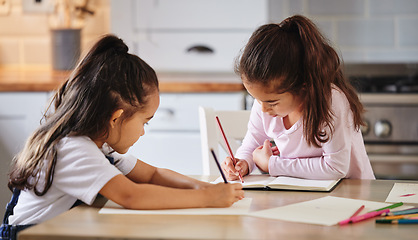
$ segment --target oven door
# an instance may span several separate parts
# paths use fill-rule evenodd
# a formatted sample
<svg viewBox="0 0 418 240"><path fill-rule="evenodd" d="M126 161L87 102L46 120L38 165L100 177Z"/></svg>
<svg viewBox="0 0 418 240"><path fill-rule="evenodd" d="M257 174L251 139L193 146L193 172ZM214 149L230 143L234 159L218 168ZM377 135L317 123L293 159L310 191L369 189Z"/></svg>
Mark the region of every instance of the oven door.
<svg viewBox="0 0 418 240"><path fill-rule="evenodd" d="M408 179L418 180L418 94L375 94L362 94L360 98L365 108L364 119L367 125L362 131L367 152L377 179Z"/></svg>

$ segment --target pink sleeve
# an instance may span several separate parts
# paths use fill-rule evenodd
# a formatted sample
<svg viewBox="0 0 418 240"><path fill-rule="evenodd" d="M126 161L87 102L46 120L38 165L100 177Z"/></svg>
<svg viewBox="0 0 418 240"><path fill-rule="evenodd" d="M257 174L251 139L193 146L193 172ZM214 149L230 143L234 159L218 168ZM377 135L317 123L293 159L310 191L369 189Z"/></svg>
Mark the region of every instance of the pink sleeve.
<svg viewBox="0 0 418 240"><path fill-rule="evenodd" d="M272 156L269 161L269 171L270 175L275 176L284 175L304 178L319 179L336 179L346 177L350 166L350 157L352 138L354 133L353 118L348 102L344 94L333 91L332 108L334 115L334 132L332 138L326 143L322 145L322 156L307 158L284 159L277 156ZM301 143L295 143L296 145Z"/></svg>
<svg viewBox="0 0 418 240"><path fill-rule="evenodd" d="M262 113L261 108L257 101L254 102L251 112L250 118L248 124L248 129L241 146L239 147L235 156L236 158L246 160L249 166L249 172L251 173L255 167L253 160L253 152L258 146L262 145L265 139L270 139L265 132L263 123L261 115Z"/></svg>

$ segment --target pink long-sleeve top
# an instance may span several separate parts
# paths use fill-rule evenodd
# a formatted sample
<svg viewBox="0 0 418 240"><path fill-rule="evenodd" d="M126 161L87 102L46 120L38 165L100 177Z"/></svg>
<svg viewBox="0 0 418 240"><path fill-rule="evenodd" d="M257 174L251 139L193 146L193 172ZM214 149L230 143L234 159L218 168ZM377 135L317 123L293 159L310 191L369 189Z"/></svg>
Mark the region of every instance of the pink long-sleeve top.
<svg viewBox="0 0 418 240"><path fill-rule="evenodd" d="M285 129L282 117L273 117L266 113L262 112L260 104L255 100L251 112L250 119L248 125L248 130L242 144L238 150L235 157L247 161L251 172L256 167L253 161L252 152L267 139L273 139L280 152L280 156L271 156L269 160L269 174L273 176L277 176L281 175L313 179L335 179L342 178L365 179L375 179L373 171L368 157L365 148L362 135L360 130L355 130L353 123L353 116L346 96L339 90L334 88L332 91L332 111L334 115L334 133L328 142L321 144L321 147L316 147L312 145L308 145L303 135L303 118L299 119L291 128Z"/></svg>

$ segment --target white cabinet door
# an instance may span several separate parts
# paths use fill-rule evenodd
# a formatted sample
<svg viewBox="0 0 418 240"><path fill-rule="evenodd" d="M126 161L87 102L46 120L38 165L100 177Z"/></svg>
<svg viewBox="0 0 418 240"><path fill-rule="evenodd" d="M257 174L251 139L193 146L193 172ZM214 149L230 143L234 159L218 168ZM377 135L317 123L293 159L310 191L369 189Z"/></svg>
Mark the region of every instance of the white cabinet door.
<svg viewBox="0 0 418 240"><path fill-rule="evenodd" d="M176 32L140 33L136 35L137 45L135 51L138 55L154 68L160 71L170 71L175 72L180 71L212 71L233 72L235 59L238 57L240 51L246 44L251 35L251 31L245 32L201 32L195 33L191 32L181 33Z"/></svg>
<svg viewBox="0 0 418 240"><path fill-rule="evenodd" d="M201 31L210 29L221 30L229 30L252 29L266 22L267 10L267 0L174 0L133 0L132 2L136 15L135 21L137 30L183 30L188 29ZM118 2L121 0L115 0Z"/></svg>
<svg viewBox="0 0 418 240"><path fill-rule="evenodd" d="M198 108L200 106L212 107L221 110L242 110L244 107L244 92L236 93L209 93L203 94L199 93L178 94L162 93L160 106L154 117L145 128L145 133L129 151L129 153L146 162L157 167L168 168L184 174L198 175L203 173L201 154L201 147Z"/></svg>
<svg viewBox="0 0 418 240"><path fill-rule="evenodd" d="M128 45L132 53L136 54L158 71L210 71L233 72L233 66L234 60L239 54L240 49L244 47L252 33L257 27L267 22L268 16L269 1L264 0L130 0L111 0L111 31L123 39Z"/></svg>
<svg viewBox="0 0 418 240"><path fill-rule="evenodd" d="M0 184L0 213L2 217L4 212L4 207L10 199L11 193L7 187L7 174L13 156L21 150L28 136L39 126L42 115L47 103L49 94L45 92L35 93L25 93L15 92L13 93L0 93Z"/></svg>

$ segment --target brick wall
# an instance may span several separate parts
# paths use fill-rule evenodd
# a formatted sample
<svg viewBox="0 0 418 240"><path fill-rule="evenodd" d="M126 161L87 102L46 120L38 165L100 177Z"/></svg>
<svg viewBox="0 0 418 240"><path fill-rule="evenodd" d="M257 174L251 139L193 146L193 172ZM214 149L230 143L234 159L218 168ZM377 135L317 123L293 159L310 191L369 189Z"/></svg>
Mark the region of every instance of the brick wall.
<svg viewBox="0 0 418 240"><path fill-rule="evenodd" d="M0 15L0 66L17 66L21 67L34 66L51 67L51 40L48 14L44 13L24 13L22 7L22 0L11 0L11 5L10 10L7 15ZM94 15L87 18L85 26L82 30L82 54L102 35L108 33L110 28L110 5L108 0L90 0L91 9L95 11Z"/></svg>
<svg viewBox="0 0 418 240"><path fill-rule="evenodd" d="M270 15L275 17L270 20L276 22L280 21L286 17L295 14L302 14L307 16L312 19L340 52L345 62L418 62L418 0L271 0L272 6L269 10Z"/></svg>

